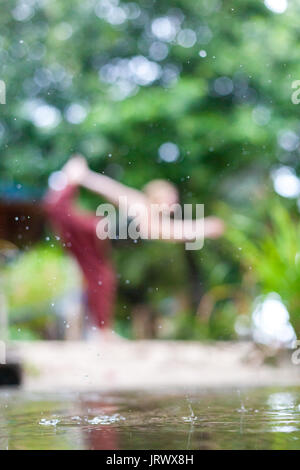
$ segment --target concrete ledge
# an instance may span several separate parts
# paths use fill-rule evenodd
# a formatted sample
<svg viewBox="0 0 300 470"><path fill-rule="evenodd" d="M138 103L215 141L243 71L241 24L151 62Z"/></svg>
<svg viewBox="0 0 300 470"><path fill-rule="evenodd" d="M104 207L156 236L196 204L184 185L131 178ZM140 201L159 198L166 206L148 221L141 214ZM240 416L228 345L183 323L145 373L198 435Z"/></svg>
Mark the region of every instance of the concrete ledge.
<svg viewBox="0 0 300 470"><path fill-rule="evenodd" d="M286 359L277 367L264 365L256 356L257 352L251 343L230 343L226 342L207 344L195 342L173 341L118 341L100 344L85 342L15 342L14 347L25 368L23 388L30 391L97 390L106 391L171 389L169 388L183 389L187 387L203 388L214 387L284 385L300 385L300 367L293 365L290 360L291 352L287 353Z"/></svg>

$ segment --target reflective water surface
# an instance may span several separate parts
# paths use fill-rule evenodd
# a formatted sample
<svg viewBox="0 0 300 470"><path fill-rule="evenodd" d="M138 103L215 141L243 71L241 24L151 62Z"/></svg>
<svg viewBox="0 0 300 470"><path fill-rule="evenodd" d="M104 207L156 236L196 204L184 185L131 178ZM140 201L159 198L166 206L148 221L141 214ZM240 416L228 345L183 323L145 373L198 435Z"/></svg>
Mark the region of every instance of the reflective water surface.
<svg viewBox="0 0 300 470"><path fill-rule="evenodd" d="M230 390L187 393L140 393L104 394L98 393L53 395L49 394L27 394L21 391L1 390L0 395L0 449L163 449L300 449L300 388L266 388L252 390Z"/></svg>

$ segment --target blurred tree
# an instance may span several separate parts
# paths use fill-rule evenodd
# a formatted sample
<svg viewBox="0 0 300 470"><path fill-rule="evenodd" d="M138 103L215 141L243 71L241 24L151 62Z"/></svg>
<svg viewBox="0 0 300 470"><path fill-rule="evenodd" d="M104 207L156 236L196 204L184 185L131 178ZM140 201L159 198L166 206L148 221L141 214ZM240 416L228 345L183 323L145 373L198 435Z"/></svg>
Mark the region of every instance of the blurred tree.
<svg viewBox="0 0 300 470"><path fill-rule="evenodd" d="M50 0L11 0L2 7L0 22L0 79L5 80L7 91L6 104L0 107L1 178L7 181L45 188L49 173L60 168L72 152L78 151L86 155L92 168L140 189L150 178L166 178L178 184L183 202L204 202L207 214L217 210L219 200L228 204L232 211L238 209L254 220L263 220L264 215L260 207L263 195L269 199L269 174L274 165L286 165L299 172L299 126L298 107L291 103L292 82L300 77L298 38L299 34L298 17L300 6L297 1L290 1L287 10L277 13L260 0L145 0L141 2L110 0ZM194 254L193 264L184 256L182 247L157 243L145 244L116 252L121 285L125 295L119 302L130 304L128 287L139 289L143 286L147 302L159 308L164 299L179 289L188 291L192 273L197 281L192 300L196 300L197 282L200 293L219 284L238 284L241 279L237 259L220 244L207 242L204 250ZM86 194L84 200L87 206L94 208L97 200ZM120 304L119 317L125 319L128 315Z"/></svg>

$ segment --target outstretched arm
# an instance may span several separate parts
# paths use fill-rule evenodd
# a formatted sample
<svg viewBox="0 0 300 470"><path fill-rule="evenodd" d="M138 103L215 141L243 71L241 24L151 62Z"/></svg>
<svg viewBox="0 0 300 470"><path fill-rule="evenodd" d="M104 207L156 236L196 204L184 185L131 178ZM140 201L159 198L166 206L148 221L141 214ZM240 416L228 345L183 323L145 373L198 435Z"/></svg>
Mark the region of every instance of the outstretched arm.
<svg viewBox="0 0 300 470"><path fill-rule="evenodd" d="M74 180L83 187L92 191L100 195L113 204L119 206L119 197L126 197L126 200L128 207L135 204L147 205L147 199L142 192L134 189L122 184L103 174L94 172L88 168L86 161L82 156L75 156L70 159L63 169L64 172L67 176L70 183L74 182Z"/></svg>
<svg viewBox="0 0 300 470"><path fill-rule="evenodd" d="M105 175L94 172L89 169L88 168L86 173L81 181L81 185L86 188L102 196L106 199L113 204L117 206L119 205L119 198L126 197L128 206L135 204L147 205L147 198L139 191L122 184Z"/></svg>
<svg viewBox="0 0 300 470"><path fill-rule="evenodd" d="M139 218L141 234L147 238L151 238L151 234L155 232L155 239L179 241L183 242L195 240L204 236L206 238L217 238L223 234L224 230L224 224L222 220L216 217L207 217L203 219L204 227L195 220L179 220L162 217L156 218L152 221L151 212L151 208L147 197L141 192L126 186L102 174L91 171L88 167L84 158L80 156L75 156L64 166L63 171L67 177L69 184L78 184L100 195L116 206L119 206L120 198L126 198L126 201L128 210L136 208L136 216ZM169 236L165 237L166 232Z"/></svg>
<svg viewBox="0 0 300 470"><path fill-rule="evenodd" d="M207 217L202 220L179 220L166 218L166 217L151 219L151 215L149 212L147 217L140 216L140 229L145 238L151 238L151 234L155 234L154 238L167 241L187 242L196 240L203 237L213 239L219 238L223 234L225 229L224 222L217 217L211 216Z"/></svg>

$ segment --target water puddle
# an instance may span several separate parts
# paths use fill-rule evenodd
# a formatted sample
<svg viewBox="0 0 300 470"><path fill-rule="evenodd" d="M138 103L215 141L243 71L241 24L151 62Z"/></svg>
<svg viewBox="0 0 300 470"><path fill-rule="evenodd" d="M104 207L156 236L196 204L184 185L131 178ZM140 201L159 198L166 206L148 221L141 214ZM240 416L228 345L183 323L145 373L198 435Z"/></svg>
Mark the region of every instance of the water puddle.
<svg viewBox="0 0 300 470"><path fill-rule="evenodd" d="M92 393L78 394L30 394L19 391L0 391L0 449L176 449L300 449L300 389L265 388L248 390L214 390L185 394L164 393L166 394L135 393L111 394Z"/></svg>

